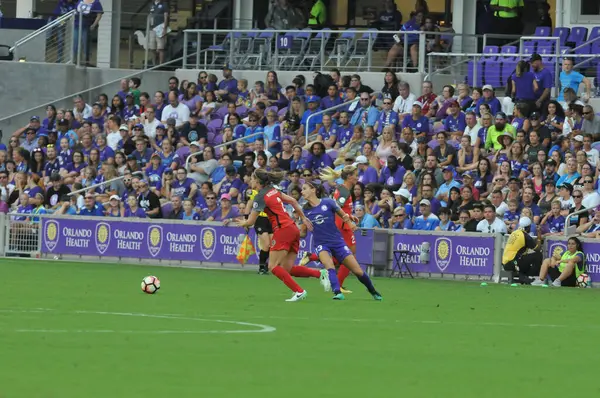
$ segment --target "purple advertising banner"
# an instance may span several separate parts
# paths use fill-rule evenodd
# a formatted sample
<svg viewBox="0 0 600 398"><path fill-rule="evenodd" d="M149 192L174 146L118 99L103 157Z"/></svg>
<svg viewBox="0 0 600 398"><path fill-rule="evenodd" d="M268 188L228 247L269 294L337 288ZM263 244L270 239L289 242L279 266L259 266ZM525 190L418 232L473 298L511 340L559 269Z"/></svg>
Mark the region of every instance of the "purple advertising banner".
<svg viewBox="0 0 600 398"><path fill-rule="evenodd" d="M158 223L115 221L111 219L101 219L95 220L71 218L42 218L42 253L90 256L101 256L143 258L162 260L237 263L236 257L239 245L244 236L243 228L181 223ZM356 232L357 247L362 247L357 256L361 264L370 264L372 260L373 231L366 230ZM300 243L299 259L306 251L313 252L313 236L309 233ZM258 251L258 244L255 232L252 228L249 234ZM258 253L249 259L248 264L258 264Z"/></svg>
<svg viewBox="0 0 600 398"><path fill-rule="evenodd" d="M600 282L600 242L590 242L582 241L583 249L585 254L588 273L591 276L592 282L596 281ZM567 240L548 240L547 250L544 254L544 258L548 258L555 254L558 254L562 256L567 247Z"/></svg>
<svg viewBox="0 0 600 398"><path fill-rule="evenodd" d="M429 273L437 273L467 275L484 275L489 276L493 275L494 265L494 248L495 240L494 236L476 236L448 235L444 236L438 235L430 235L396 234L394 238L394 250L404 250L409 252L406 261L412 272ZM425 264L420 262L421 247L424 242L428 242L430 247L430 255L429 262Z"/></svg>

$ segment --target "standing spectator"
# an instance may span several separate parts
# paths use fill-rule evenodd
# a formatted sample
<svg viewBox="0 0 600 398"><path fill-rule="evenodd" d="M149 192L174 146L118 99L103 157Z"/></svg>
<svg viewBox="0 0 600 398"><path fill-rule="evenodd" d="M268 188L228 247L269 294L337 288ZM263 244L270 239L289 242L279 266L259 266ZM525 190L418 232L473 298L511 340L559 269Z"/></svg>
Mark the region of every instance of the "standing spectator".
<svg viewBox="0 0 600 398"><path fill-rule="evenodd" d="M91 32L97 29L98 26L103 14L103 9L100 0L80 0L76 8L77 11L74 22L74 31L73 36L74 44L73 46L75 59L77 60L76 64L79 64L79 60L83 60L87 64L90 60L90 52ZM80 52L82 52L85 58L81 57L77 58ZM82 48L78 50L78 45L81 40Z"/></svg>
<svg viewBox="0 0 600 398"><path fill-rule="evenodd" d="M64 63L64 50L66 31L67 25L61 24L55 27L57 39L58 48L57 55L58 56L57 63ZM66 14L70 12L76 8L76 4L75 0L60 0L57 5L54 11L54 14L57 18Z"/></svg>
<svg viewBox="0 0 600 398"><path fill-rule="evenodd" d="M578 93L581 82L585 85L587 98L591 98L591 84L590 80L585 77L580 73L573 70L574 62L572 58L564 58L562 62L562 71L560 72L559 79L560 85L558 90L559 94L557 101L561 102L565 101L564 94L564 90L568 88L573 89L575 93Z"/></svg>
<svg viewBox="0 0 600 398"><path fill-rule="evenodd" d="M516 68L515 72L512 76L510 92L514 102L520 101L528 104L532 109L536 98L535 94L538 90L538 84L533 73L529 71L529 64L525 61L519 61Z"/></svg>
<svg viewBox="0 0 600 398"><path fill-rule="evenodd" d="M264 21L267 28L278 30L286 30L301 29L303 26L302 13L291 5L288 0L269 0L269 9Z"/></svg>
<svg viewBox="0 0 600 398"><path fill-rule="evenodd" d="M490 7L494 13L493 24L493 32L498 34L515 35L521 35L523 28L520 15L521 11L524 6L523 0L490 0ZM504 44L503 40L498 44Z"/></svg>
<svg viewBox="0 0 600 398"><path fill-rule="evenodd" d="M308 23L308 26L313 29L321 29L327 22L327 9L325 4L323 0L313 0L313 5L310 11Z"/></svg>
<svg viewBox="0 0 600 398"><path fill-rule="evenodd" d="M538 110L546 111L547 106L547 101L550 100L551 89L553 86L553 81L551 71L545 67L542 61L542 57L538 54L534 53L530 60L531 67L535 77L538 87L538 88L535 92L535 104Z"/></svg>
<svg viewBox="0 0 600 398"><path fill-rule="evenodd" d="M148 41L147 45L148 49L154 52L154 59L155 65L162 65L165 60L165 54L166 36L168 32L169 16L169 4L164 0L154 0L150 7L150 30L148 33Z"/></svg>

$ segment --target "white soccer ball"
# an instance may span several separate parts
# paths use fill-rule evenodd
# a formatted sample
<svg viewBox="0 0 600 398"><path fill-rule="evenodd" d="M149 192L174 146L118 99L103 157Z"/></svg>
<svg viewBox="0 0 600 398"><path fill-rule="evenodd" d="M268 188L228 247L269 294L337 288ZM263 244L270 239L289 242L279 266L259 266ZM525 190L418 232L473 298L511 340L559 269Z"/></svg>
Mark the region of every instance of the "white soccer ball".
<svg viewBox="0 0 600 398"><path fill-rule="evenodd" d="M141 283L141 288L143 292L149 294L153 294L157 292L160 288L160 280L155 276L148 276L144 278L143 279Z"/></svg>
<svg viewBox="0 0 600 398"><path fill-rule="evenodd" d="M580 288L591 288L592 286L592 282L591 278L588 274L584 273L577 278L577 283Z"/></svg>

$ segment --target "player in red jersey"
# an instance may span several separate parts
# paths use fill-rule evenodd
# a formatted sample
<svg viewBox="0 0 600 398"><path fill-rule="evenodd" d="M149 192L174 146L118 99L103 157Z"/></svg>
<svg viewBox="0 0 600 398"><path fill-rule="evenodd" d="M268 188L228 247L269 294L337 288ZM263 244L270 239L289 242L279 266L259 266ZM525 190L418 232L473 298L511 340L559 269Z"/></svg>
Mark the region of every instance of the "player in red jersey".
<svg viewBox="0 0 600 398"><path fill-rule="evenodd" d="M340 178L344 181L336 188L333 198L341 209L347 214L351 216L351 220L358 223L358 219L352 215L352 200L351 191L358 180L358 171L356 166L351 165L343 168L342 170L336 171L328 167L322 170L319 178L323 181L332 182ZM356 242L354 233L350 225L342 220L339 216L336 216L336 225L340 231L345 242L352 252L356 257ZM350 275L350 271L345 265L340 265L337 276L341 287L344 281ZM312 253L305 253L299 265L304 265L310 261L318 261L317 255ZM342 293L352 293L349 290L342 288Z"/></svg>
<svg viewBox="0 0 600 398"><path fill-rule="evenodd" d="M295 223L284 208L284 204L288 203L292 206L306 227L312 231L312 223L305 216L298 202L293 198L282 193L272 186L280 182L285 174L278 172L268 172L258 168L251 177L251 187L259 192L254 198L253 208L247 220L240 222L239 226L247 228L253 225L262 211L266 213L273 230L273 236L269 253L268 267L270 272L281 280L289 288L294 292L293 296L285 301L297 301L302 300L307 296L307 292L296 283L291 276L321 278L321 283L326 289L330 287L327 273L305 267L294 266L300 244L300 232Z"/></svg>

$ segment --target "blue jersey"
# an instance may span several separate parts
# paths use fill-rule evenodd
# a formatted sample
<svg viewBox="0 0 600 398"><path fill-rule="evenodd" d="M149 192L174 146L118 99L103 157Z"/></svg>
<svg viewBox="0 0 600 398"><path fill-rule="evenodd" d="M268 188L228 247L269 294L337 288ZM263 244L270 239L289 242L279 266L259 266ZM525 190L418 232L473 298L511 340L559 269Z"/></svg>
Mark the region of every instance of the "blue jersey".
<svg viewBox="0 0 600 398"><path fill-rule="evenodd" d="M308 208L304 212L307 218L312 222L314 227L313 234L313 242L317 256L322 250L327 252L341 263L347 257L352 253L345 243L337 226L335 220L337 212L340 208L334 200L329 198L323 198L317 206Z"/></svg>

